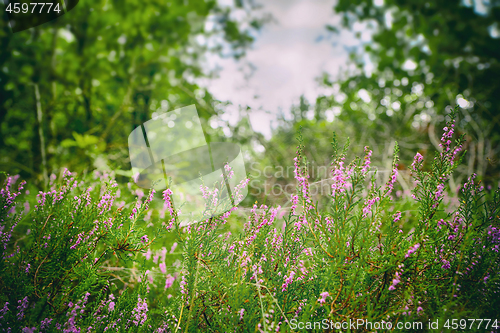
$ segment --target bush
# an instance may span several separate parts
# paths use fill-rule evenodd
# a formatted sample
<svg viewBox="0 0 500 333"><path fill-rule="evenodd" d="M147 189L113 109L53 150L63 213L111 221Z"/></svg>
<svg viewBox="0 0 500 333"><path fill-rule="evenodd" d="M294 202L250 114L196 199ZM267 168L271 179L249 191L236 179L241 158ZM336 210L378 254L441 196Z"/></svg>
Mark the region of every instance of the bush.
<svg viewBox="0 0 500 333"><path fill-rule="evenodd" d="M224 214L184 227L179 226L176 212L170 204L170 190L163 193L162 209L155 208L154 191L130 204L116 203L118 185L112 180L93 188L66 171L50 192L39 192L35 208L28 214L17 213L24 183L14 190L14 178L7 177L0 198L1 232L0 329L6 332L23 332L143 331L167 332L188 331L286 331L305 328L315 331L338 328L335 323L363 320L359 330L373 330L372 323L396 324L422 322L424 330L430 330L429 323L438 320L440 329L464 328L462 319L477 318L491 319L489 329L496 329L500 306L500 225L500 189L489 194L472 175L460 189L458 208L448 213L442 204L448 177L458 165L463 136L452 145L454 122L454 113L441 138L442 151L436 155L429 170L423 170L423 157L417 153L411 168L415 182L412 203L392 198L398 171L397 145L390 180L384 185L377 184L374 175L366 186L370 170L371 151L365 147L366 155L346 165L347 144L341 151L334 138L331 206L322 212L309 196L308 177L302 144L298 146L295 168L297 191L291 198L291 209L254 204L241 232L232 235L227 229L233 209ZM207 210L215 202L222 205L221 191L205 191ZM175 242L170 251L154 245L166 238ZM28 232L15 232L22 218L30 223ZM118 272L131 271L128 282ZM138 266L146 271L137 276ZM145 225L150 219L159 223Z"/></svg>

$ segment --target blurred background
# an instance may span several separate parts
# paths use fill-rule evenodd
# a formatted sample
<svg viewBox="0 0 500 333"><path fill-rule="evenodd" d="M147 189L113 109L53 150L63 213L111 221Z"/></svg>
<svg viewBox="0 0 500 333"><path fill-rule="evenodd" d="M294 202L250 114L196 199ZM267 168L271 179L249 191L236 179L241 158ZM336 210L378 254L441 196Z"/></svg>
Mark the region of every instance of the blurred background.
<svg viewBox="0 0 500 333"><path fill-rule="evenodd" d="M378 167L381 181L389 177L394 142L401 146L399 197L412 188L408 167L417 151L431 160L437 150L446 116L458 104L458 133L466 133L466 155L450 183L450 196L455 196L458 183L474 172L488 186L497 187L499 183L500 99L500 1L410 0L270 0L264 1L242 0L150 0L81 0L75 8L54 21L17 33L11 31L4 11L0 24L0 169L12 175L18 174L41 190L47 188L52 174L60 174L65 167L81 175L112 172L120 183L132 182L127 142L131 130L151 118L180 107L195 104L208 142L235 142L242 147L250 180L249 195L242 206L250 206L254 201L287 204L294 183L292 166L300 131L310 164L311 182L322 185L331 161L331 143L334 131L340 143L351 142L350 157L363 154L363 146L373 149L373 165Z"/></svg>

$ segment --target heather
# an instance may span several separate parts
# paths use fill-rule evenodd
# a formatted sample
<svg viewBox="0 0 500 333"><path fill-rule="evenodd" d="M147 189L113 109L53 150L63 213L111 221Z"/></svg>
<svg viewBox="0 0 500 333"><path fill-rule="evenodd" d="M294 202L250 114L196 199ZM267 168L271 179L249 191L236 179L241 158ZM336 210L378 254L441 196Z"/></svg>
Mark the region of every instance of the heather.
<svg viewBox="0 0 500 333"><path fill-rule="evenodd" d="M296 189L284 208L257 202L245 213L239 207L226 207L226 213L186 226L180 226L171 199L172 191L143 191L131 184L118 184L111 173L80 176L67 170L51 178L50 190L36 194L27 192L28 184L13 176L6 175L1 192L0 330L7 332L103 332L192 332L197 331L234 332L287 332L292 330L291 321L303 322L327 319L337 322L360 317L374 321L405 322L476 318L498 319L500 304L500 217L500 189L486 189L473 174L459 188L457 206L442 202L449 191L449 180L464 154L464 136L457 136L455 116L452 112L443 130L439 151L431 161L416 153L410 168L414 182L411 195L398 197L399 149L395 144L391 173L386 183L379 183L370 147L359 157L347 161L348 144L341 146L337 137L333 137L332 146L329 205L321 208L311 195L306 153L308 149L300 140L293 163ZM220 196L223 180L201 189L209 212L229 203ZM248 180L243 180L238 187L248 186Z"/></svg>

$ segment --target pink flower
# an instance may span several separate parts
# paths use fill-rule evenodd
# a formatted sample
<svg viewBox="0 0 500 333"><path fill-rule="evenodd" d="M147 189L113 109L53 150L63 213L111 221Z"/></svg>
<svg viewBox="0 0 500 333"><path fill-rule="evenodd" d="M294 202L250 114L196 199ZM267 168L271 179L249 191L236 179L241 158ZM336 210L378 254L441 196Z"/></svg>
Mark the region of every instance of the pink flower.
<svg viewBox="0 0 500 333"><path fill-rule="evenodd" d="M292 206L291 207L291 214L294 215L296 214L296 210L299 198L298 199L298 195L294 194L292 194L291 197Z"/></svg>
<svg viewBox="0 0 500 333"><path fill-rule="evenodd" d="M309 184L307 180L309 178L309 174L307 173L307 169L301 166L298 157L294 157L294 165L295 167L294 172L294 176L296 180L297 178L299 188L303 198L307 203L311 202L311 200L309 196Z"/></svg>
<svg viewBox="0 0 500 333"><path fill-rule="evenodd" d="M24 311L28 308L28 298L27 296L22 300L18 300L19 307L18 305L17 309L18 311L17 315L17 319L19 320L23 319L24 315Z"/></svg>
<svg viewBox="0 0 500 333"><path fill-rule="evenodd" d="M412 170L416 172L417 172L417 169L419 169L423 161L423 157L418 151L414 158L413 163L411 165Z"/></svg>
<svg viewBox="0 0 500 333"><path fill-rule="evenodd" d="M173 207L171 197L173 194L173 192L169 189L167 189L163 192L164 206L169 209L170 214L173 218L175 212Z"/></svg>
<svg viewBox="0 0 500 333"><path fill-rule="evenodd" d="M324 292L320 294L320 299L319 297L318 301L320 304L324 304L326 302L326 298L329 297L329 293L328 292Z"/></svg>
<svg viewBox="0 0 500 333"><path fill-rule="evenodd" d="M295 273L294 271L291 271L289 276L287 277L285 274L284 279L285 280L282 286L282 291L286 291L287 287L292 283Z"/></svg>
<svg viewBox="0 0 500 333"><path fill-rule="evenodd" d="M437 185L436 191L434 194L434 199L435 203L433 204L433 208L436 208L439 202L439 201L443 196L443 191L445 186L444 183L441 183Z"/></svg>
<svg viewBox="0 0 500 333"><path fill-rule="evenodd" d="M400 221L401 217L401 212L399 211L395 214L394 215L394 223L398 223L396 222Z"/></svg>
<svg viewBox="0 0 500 333"><path fill-rule="evenodd" d="M174 242L172 245L170 252L171 253L173 253L175 250L178 244L176 243L178 242Z"/></svg>
<svg viewBox="0 0 500 333"><path fill-rule="evenodd" d="M234 172L231 167L227 164L224 167L224 169L228 178L231 179L233 177L234 173Z"/></svg>
<svg viewBox="0 0 500 333"><path fill-rule="evenodd" d="M135 192L136 196L137 195L139 201L140 199L141 201L142 197L144 197L144 193L141 189L137 189Z"/></svg>
<svg viewBox="0 0 500 333"><path fill-rule="evenodd" d="M365 159L364 165L363 165L362 169L362 173L364 173L364 174L369 170L371 162L371 159L372 151L368 149L370 148L367 146L365 146L364 149L366 154Z"/></svg>
<svg viewBox="0 0 500 333"><path fill-rule="evenodd" d="M368 213L372 212L371 211L372 206L375 202L380 200L380 198L378 197L374 197L376 198L369 199L365 201L365 204L363 208L363 218L367 217Z"/></svg>
<svg viewBox="0 0 500 333"><path fill-rule="evenodd" d="M443 259L442 262L443 262L442 269L449 269L451 266L449 262L447 260Z"/></svg>
<svg viewBox="0 0 500 333"><path fill-rule="evenodd" d="M141 325L142 326L147 319L148 306L146 300L141 299L140 295L139 297L138 295L138 301L136 306L132 311L132 318L133 318L132 322L137 326Z"/></svg>
<svg viewBox="0 0 500 333"><path fill-rule="evenodd" d="M420 244L418 243L416 244L412 247L409 248L407 254L406 253L405 258L407 258L412 254L417 251L420 246Z"/></svg>
<svg viewBox="0 0 500 333"><path fill-rule="evenodd" d="M394 185L397 179L398 173L398 168L397 170L398 164L395 164L391 174L391 178L389 180L387 184L386 193L386 195L390 194L394 188Z"/></svg>
<svg viewBox="0 0 500 333"><path fill-rule="evenodd" d="M399 284L401 281L398 279L399 275L400 274L396 273L397 278L393 279L392 284L389 288L389 290L394 290L397 288L395 288L397 284Z"/></svg>
<svg viewBox="0 0 500 333"><path fill-rule="evenodd" d="M166 289L170 288L173 284L174 280L175 282L175 277L172 277L169 273L166 278L165 286L165 290Z"/></svg>

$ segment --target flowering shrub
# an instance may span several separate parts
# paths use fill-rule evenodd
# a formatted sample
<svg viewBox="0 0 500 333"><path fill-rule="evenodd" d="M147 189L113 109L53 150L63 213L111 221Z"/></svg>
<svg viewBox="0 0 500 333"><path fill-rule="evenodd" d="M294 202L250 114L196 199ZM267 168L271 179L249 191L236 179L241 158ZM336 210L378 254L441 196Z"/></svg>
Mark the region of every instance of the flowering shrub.
<svg viewBox="0 0 500 333"><path fill-rule="evenodd" d="M498 319L500 304L500 220L499 216L500 190L488 194L473 174L460 189L458 209L447 213L442 202L446 192L448 177L459 164L463 137L458 138L452 145L454 122L453 113L441 139L441 149L426 172L423 156L417 153L411 168L416 183L410 210L407 203L393 199L398 173L397 145L395 151L391 176L386 184L377 184L375 175L366 186L371 170L371 152L367 146L364 159L358 158L348 164L345 160L348 145L340 150L334 138L331 203L329 209L320 211L309 193L308 175L302 144L298 148L295 164L296 192L291 198L291 209L254 204L241 232L233 234L228 231L228 224L238 222L230 215L236 208L196 224L180 227L171 199L172 193L168 188L162 194L162 208L156 209L155 191L137 196L137 202L127 205L116 202L119 190L116 182L110 181L97 188L89 187L66 171L59 183L48 192L39 192L35 208L27 215L15 213L25 183L14 189L13 178L8 176L0 195L1 234L0 330L7 332L153 331L158 332L196 331L292 331L292 322L308 322L329 319L335 322L356 318L393 322L438 319L483 318ZM201 187L209 211L217 211L217 205L228 203L220 196L222 181L212 189ZM22 219L29 221L30 232L24 236L14 231ZM156 245L160 239L172 244L170 250ZM128 278L118 272L131 271L132 277ZM247 180L239 185L238 190L247 185ZM139 265L145 272L137 274Z"/></svg>

